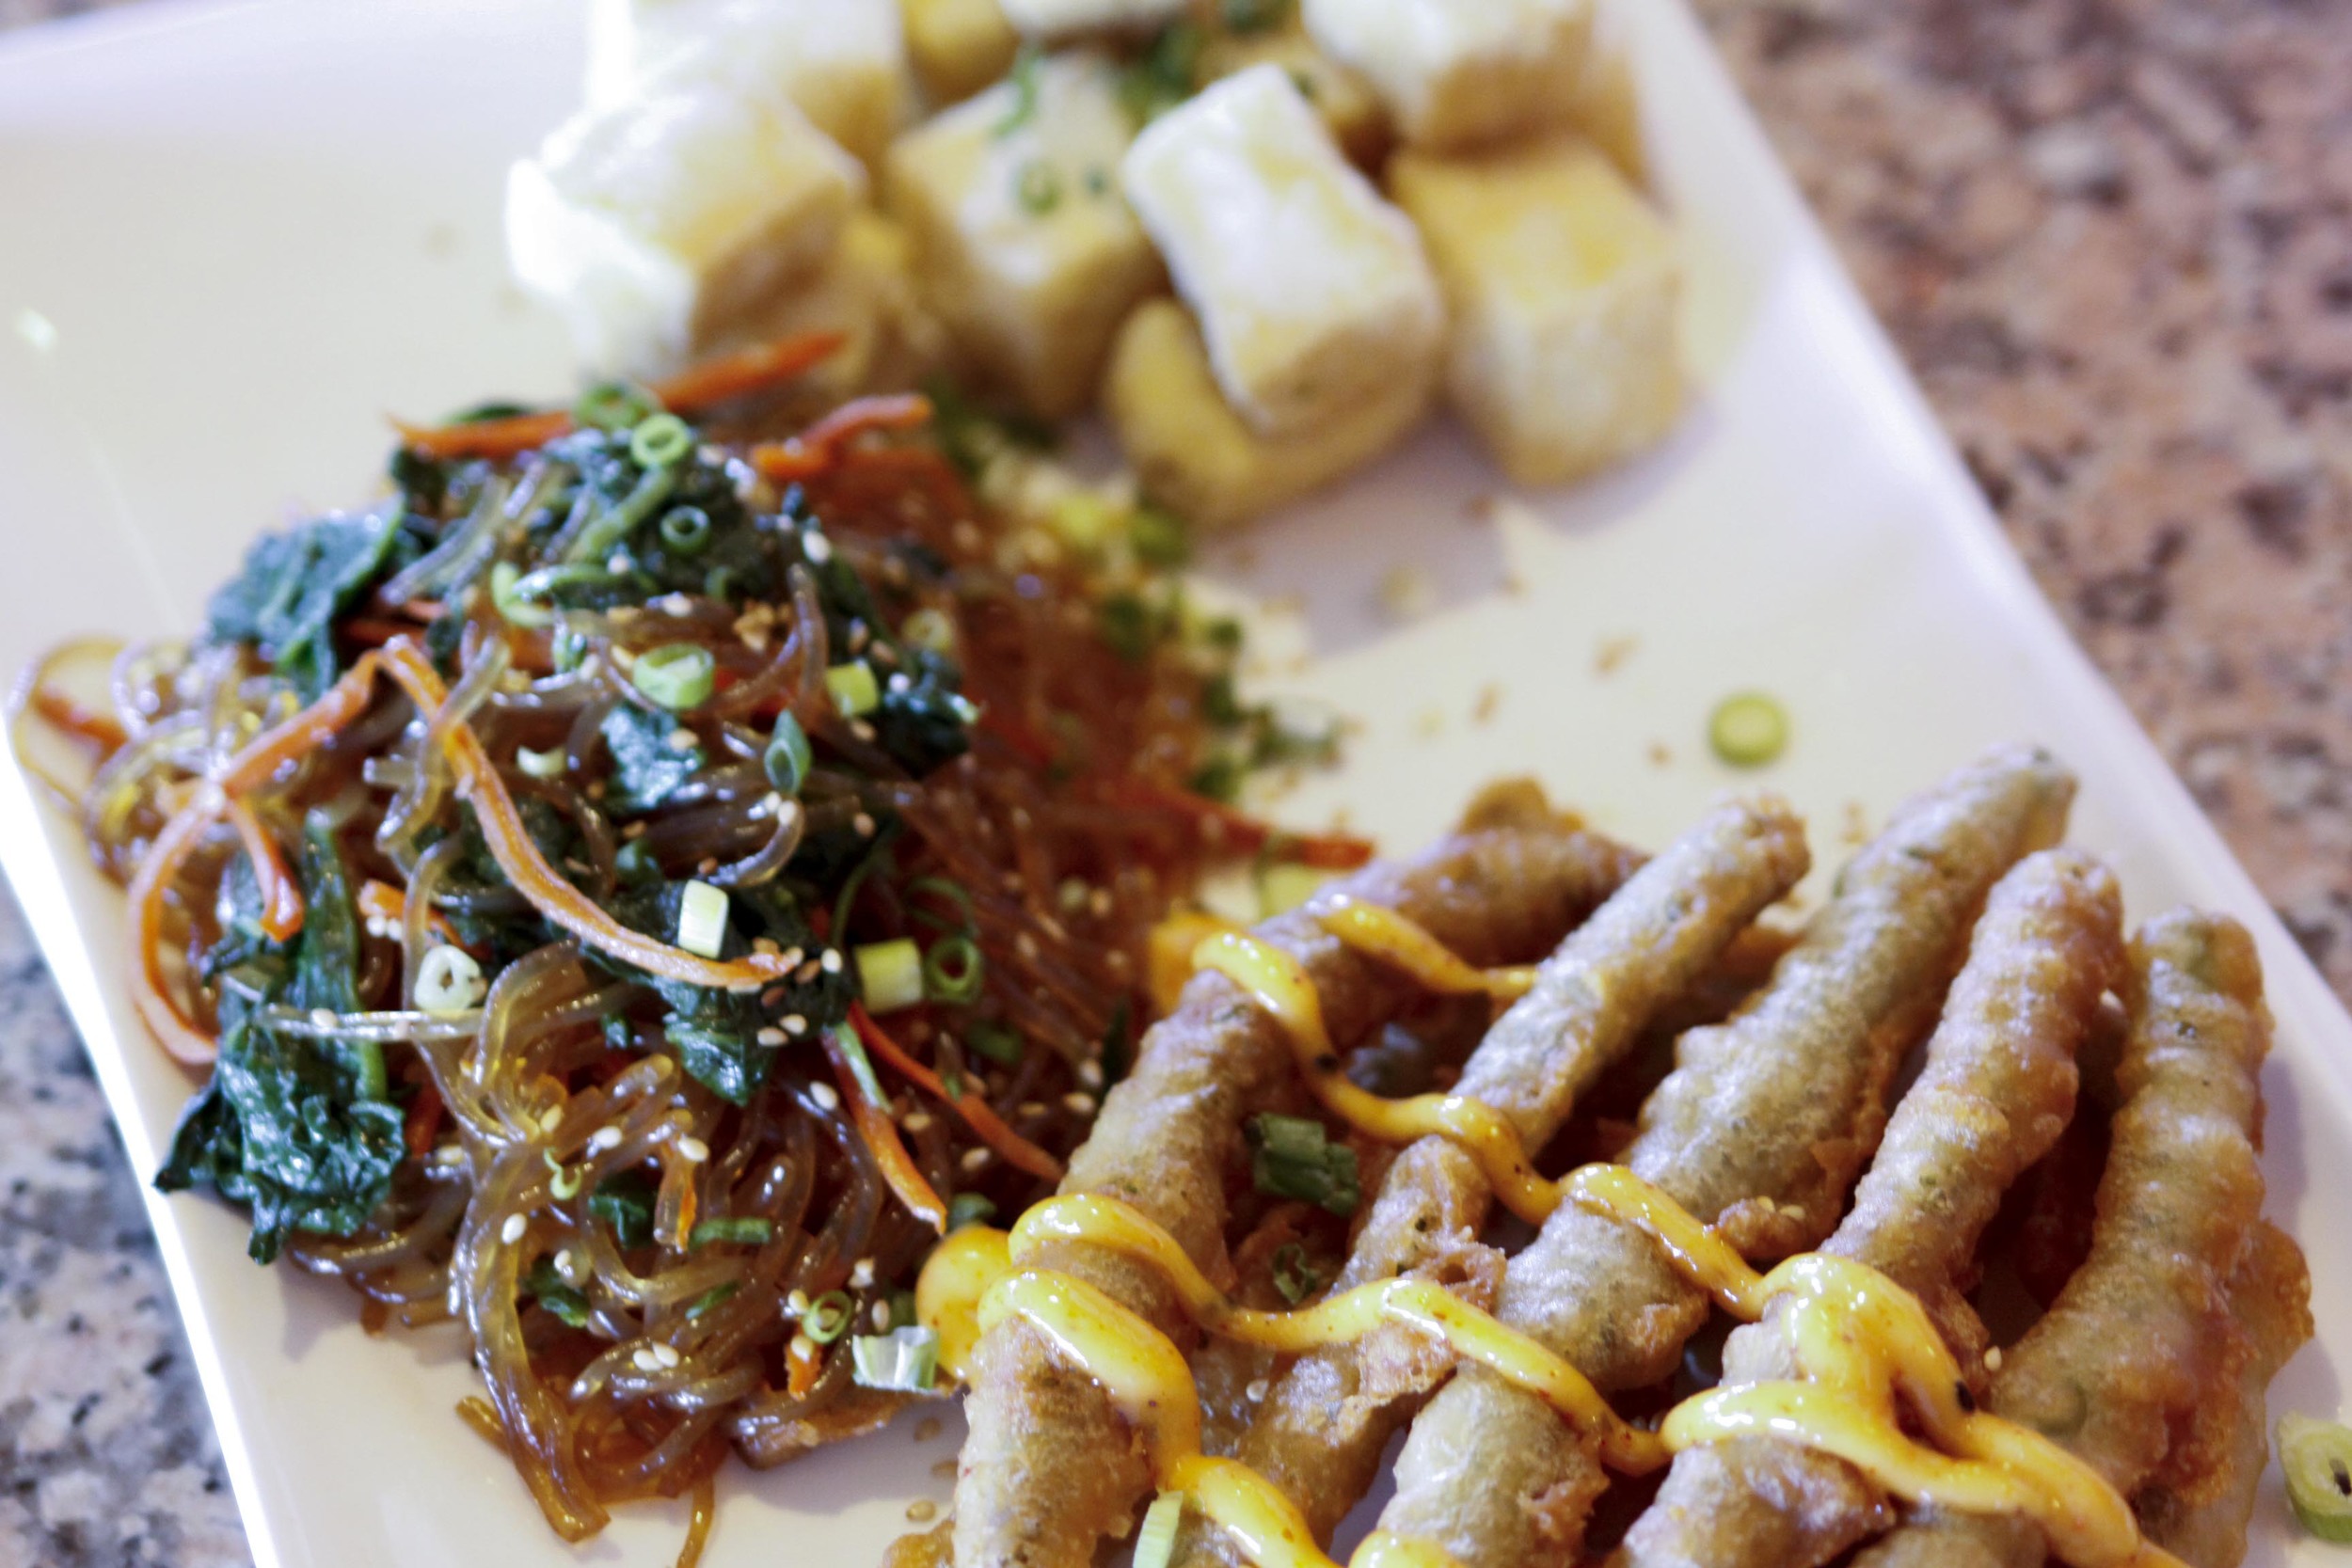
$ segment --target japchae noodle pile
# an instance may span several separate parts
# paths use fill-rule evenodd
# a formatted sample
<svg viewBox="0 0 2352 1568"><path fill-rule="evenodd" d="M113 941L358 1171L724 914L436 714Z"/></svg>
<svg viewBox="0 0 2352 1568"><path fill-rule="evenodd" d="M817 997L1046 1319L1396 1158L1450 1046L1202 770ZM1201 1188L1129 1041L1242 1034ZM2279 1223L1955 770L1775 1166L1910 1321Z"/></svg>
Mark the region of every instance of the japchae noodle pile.
<svg viewBox="0 0 2352 1568"><path fill-rule="evenodd" d="M72 696L70 648L26 683L30 709L96 752L95 779L72 795L98 862L131 890L138 1005L164 1046L203 1073L158 1184L209 1188L251 1211L253 1255L347 1279L373 1327L463 1320L488 1388L467 1414L507 1450L560 1533L587 1537L618 1501L697 1492L697 1551L713 1474L730 1449L764 1466L876 1424L932 1376L905 1293L927 1250L953 1222L1021 1211L1055 1180L1143 1021L1148 934L1219 856L1359 861L1349 843L1279 838L1190 788L1232 762L1232 635L1184 615L1168 579L1115 529L1075 552L1035 548L976 507L918 399L867 400L804 424L790 381L824 346L801 341L703 369L655 393L602 388L569 415L506 412L405 437L382 511L324 518L257 543L192 645L136 644L111 654L109 702ZM794 439L747 441L752 407L788 412Z"/></svg>

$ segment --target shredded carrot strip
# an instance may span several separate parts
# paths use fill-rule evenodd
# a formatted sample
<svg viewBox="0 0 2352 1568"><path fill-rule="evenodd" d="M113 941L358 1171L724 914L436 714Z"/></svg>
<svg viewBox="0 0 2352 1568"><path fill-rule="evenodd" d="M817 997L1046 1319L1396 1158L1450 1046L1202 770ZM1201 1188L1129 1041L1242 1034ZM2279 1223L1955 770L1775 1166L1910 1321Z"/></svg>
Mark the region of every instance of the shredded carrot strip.
<svg viewBox="0 0 2352 1568"><path fill-rule="evenodd" d="M401 890L380 880L371 879L362 885L356 901L363 921L380 921L396 928L404 923L405 912L405 895ZM445 916L437 911L428 911L427 923L435 934L446 942L457 943L457 934Z"/></svg>
<svg viewBox="0 0 2352 1568"><path fill-rule="evenodd" d="M91 708L44 682L35 682L28 697L29 707L50 725L73 735L109 755L128 742L128 733L116 717Z"/></svg>
<svg viewBox="0 0 2352 1568"><path fill-rule="evenodd" d="M836 352L847 339L839 332L813 332L794 335L709 359L655 385L653 391L666 408L680 415L693 413L775 388L808 372Z"/></svg>
<svg viewBox="0 0 2352 1568"><path fill-rule="evenodd" d="M800 434L781 443L763 444L753 449L751 459L763 477L779 483L809 478L829 470L837 460L841 447L858 436L871 431L916 429L931 420L933 410L929 400L917 394L869 396L846 403Z"/></svg>
<svg viewBox="0 0 2352 1568"><path fill-rule="evenodd" d="M653 395L671 412L686 415L769 389L805 372L837 350L844 340L838 333L801 334L708 360L652 387ZM405 445L421 455L439 460L472 458L507 460L566 434L576 427L569 412L555 410L438 427L419 427L393 420Z"/></svg>
<svg viewBox="0 0 2352 1568"><path fill-rule="evenodd" d="M789 1342L787 1354L787 1392L793 1398L804 1397L816 1385L823 1369L823 1351L803 1335L797 1336Z"/></svg>
<svg viewBox="0 0 2352 1568"><path fill-rule="evenodd" d="M912 1159L899 1137L887 1107L869 1100L832 1031L822 1037L840 1093L851 1112L853 1123L874 1155L887 1184L912 1214L943 1235L946 1232L947 1208Z"/></svg>
<svg viewBox="0 0 2352 1568"><path fill-rule="evenodd" d="M373 651L365 655L314 704L257 736L229 761L215 778L224 795L246 795L268 783L280 768L308 754L364 714L372 699L380 656Z"/></svg>
<svg viewBox="0 0 2352 1568"><path fill-rule="evenodd" d="M165 895L221 813L221 800L208 789L171 818L152 843L130 882L127 895L132 912L136 958L130 978L132 1002L154 1037L169 1055L185 1065L203 1066L217 1056L217 1041L199 1029L179 1008L163 978L160 960Z"/></svg>
<svg viewBox="0 0 2352 1568"><path fill-rule="evenodd" d="M458 723L449 727L443 745L463 796L474 805L486 843L504 875L545 916L592 946L649 972L675 981L719 990L756 990L790 973L781 955L755 953L735 960L708 960L624 926L549 867L528 833L517 807L469 724ZM433 714L445 703L448 691L428 658L411 639L398 639L380 651L383 666L422 713Z"/></svg>
<svg viewBox="0 0 2352 1568"><path fill-rule="evenodd" d="M1110 802L1136 809L1154 809L1184 816L1206 829L1210 823L1234 847L1246 850L1263 849L1272 857L1317 869L1353 870L1370 862L1375 850L1370 841L1344 835L1296 834L1275 827L1222 803L1134 774L1105 781L1104 792Z"/></svg>
<svg viewBox="0 0 2352 1568"><path fill-rule="evenodd" d="M1059 1180L1064 1167L1051 1154L1022 1137L997 1116L984 1099L973 1091L952 1095L936 1073L908 1053L872 1020L861 1005L852 1004L850 1019L868 1049L923 1089L946 1102L990 1148L1017 1168L1044 1180Z"/></svg>
<svg viewBox="0 0 2352 1568"><path fill-rule="evenodd" d="M444 1109L439 1092L432 1080L428 1079L420 1085L415 1098L411 1102L405 1124L404 1134L405 1147L412 1157L421 1161L434 1148Z"/></svg>
<svg viewBox="0 0 2352 1568"><path fill-rule="evenodd" d="M238 832L255 874L262 906L260 921L263 932L276 942L286 942L301 930L306 917L305 900L297 879L291 874L268 831L248 803L236 796L224 797L224 809Z"/></svg>

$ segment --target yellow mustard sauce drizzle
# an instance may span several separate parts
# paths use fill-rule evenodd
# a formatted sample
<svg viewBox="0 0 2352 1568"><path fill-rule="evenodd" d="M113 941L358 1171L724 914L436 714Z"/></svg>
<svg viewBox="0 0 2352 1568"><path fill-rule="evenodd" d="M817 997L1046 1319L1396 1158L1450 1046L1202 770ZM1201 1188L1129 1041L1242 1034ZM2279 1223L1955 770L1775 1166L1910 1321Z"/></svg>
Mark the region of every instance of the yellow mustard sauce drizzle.
<svg viewBox="0 0 2352 1568"><path fill-rule="evenodd" d="M1366 1135L1399 1142L1433 1133L1461 1142L1514 1212L1537 1222L1565 1200L1645 1231L1681 1275L1737 1317L1753 1323L1780 1296L1802 1380L1718 1388L1676 1406L1656 1433L1624 1423L1574 1365L1428 1280L1376 1281L1313 1306L1279 1313L1238 1307L1216 1290L1170 1235L1128 1205L1103 1196L1067 1196L1036 1206L1008 1234L968 1226L936 1248L917 1284L918 1318L939 1334L942 1366L967 1383L979 1333L1016 1315L1045 1335L1068 1362L1090 1374L1144 1434L1157 1482L1229 1531L1259 1568L1339 1568L1317 1548L1297 1509L1269 1481L1236 1462L1200 1454L1199 1395L1183 1354L1169 1338L1091 1285L1025 1262L1049 1243L1083 1242L1125 1255L1157 1270L1203 1329L1285 1354L1356 1340L1387 1322L1412 1327L1550 1404L1567 1422L1597 1437L1603 1461L1618 1472L1645 1473L1683 1449L1743 1435L1772 1436L1847 1460L1898 1497L1962 1512L2026 1515L2046 1532L2054 1556L2079 1568L2184 1568L2140 1536L2127 1502L2091 1468L2040 1434L1970 1407L1955 1362L1917 1299L1878 1272L1848 1259L1805 1253L1763 1275L1665 1193L1621 1165L1588 1165L1553 1183L1536 1174L1508 1119L1475 1100L1437 1094L1387 1101L1342 1076L1313 986L1295 958L1247 935L1225 932L1200 942L1194 960L1232 977L1285 1028L1310 1083L1331 1112ZM1341 940L1452 993L1523 994L1522 972L1478 972L1394 911L1342 903L1319 916ZM1438 1545L1377 1531L1355 1552L1350 1568L1461 1568ZM1926 1443L1903 1430L1904 1410L1925 1430Z"/></svg>

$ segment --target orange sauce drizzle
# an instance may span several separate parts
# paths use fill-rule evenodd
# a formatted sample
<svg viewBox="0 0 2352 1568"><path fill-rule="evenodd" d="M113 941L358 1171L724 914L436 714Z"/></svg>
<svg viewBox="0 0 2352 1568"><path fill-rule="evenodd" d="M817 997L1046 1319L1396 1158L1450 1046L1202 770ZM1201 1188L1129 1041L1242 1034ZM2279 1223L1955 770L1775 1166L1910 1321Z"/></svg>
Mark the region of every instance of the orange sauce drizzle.
<svg viewBox="0 0 2352 1568"><path fill-rule="evenodd" d="M1432 1283L1403 1278L1368 1284L1311 1306L1279 1313L1239 1307L1216 1290L1171 1236L1130 1206L1103 1196L1065 1196L1032 1208L1008 1234L971 1227L946 1239L926 1265L917 1289L918 1317L940 1335L942 1366L967 1382L980 1335L1018 1316L1095 1379L1144 1436L1158 1484L1227 1529L1259 1568L1338 1568L1315 1544L1298 1510L1269 1481L1236 1462L1201 1454L1199 1395L1181 1350L1148 1323L1091 1285L1028 1262L1046 1243L1079 1242L1115 1251L1153 1267L1206 1331L1286 1354L1358 1339L1385 1323L1406 1324L1536 1397L1596 1440L1604 1462L1622 1473L1652 1471L1682 1449L1751 1434L1775 1436L1848 1461L1900 1498L1966 1512L2025 1515L2043 1528L2055 1556L2080 1568L2182 1568L2177 1560L2142 1539L2126 1501L2090 1466L2043 1436L1963 1403L1959 1367L1916 1298L1876 1271L1848 1259L1805 1253L1762 1274L1669 1196L1622 1165L1588 1165L1553 1183L1536 1175L1513 1126L1490 1107L1458 1095L1384 1101L1343 1077L1311 982L1295 958L1248 935L1223 931L1200 943L1195 961L1232 977L1281 1024L1315 1093L1334 1115L1367 1135L1395 1142L1434 1134L1460 1142L1514 1212L1537 1222L1565 1200L1650 1234L1681 1275L1740 1319L1755 1322L1780 1297L1801 1379L1717 1388L1677 1406L1655 1433L1627 1424L1566 1359ZM1317 916L1341 940L1452 993L1525 994L1527 971L1478 972L1394 911L1343 902ZM1351 1568L1460 1568L1455 1559L1430 1544L1376 1531L1351 1559Z"/></svg>

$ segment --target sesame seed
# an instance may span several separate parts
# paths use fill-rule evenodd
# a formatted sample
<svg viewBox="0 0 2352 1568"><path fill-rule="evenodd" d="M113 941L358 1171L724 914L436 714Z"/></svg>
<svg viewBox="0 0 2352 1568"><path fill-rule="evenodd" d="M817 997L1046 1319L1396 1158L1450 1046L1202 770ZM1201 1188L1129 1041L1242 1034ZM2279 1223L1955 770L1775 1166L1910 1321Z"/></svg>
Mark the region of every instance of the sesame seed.
<svg viewBox="0 0 2352 1568"><path fill-rule="evenodd" d="M641 1371L652 1372L659 1370L660 1363L656 1358L650 1347L640 1347L631 1356L632 1364Z"/></svg>
<svg viewBox="0 0 2352 1568"><path fill-rule="evenodd" d="M785 1015L782 1021L783 1028L787 1035L796 1037L805 1033L808 1026L805 1017L798 1013Z"/></svg>
<svg viewBox="0 0 2352 1568"><path fill-rule="evenodd" d="M709 1158L709 1150L707 1144L698 1137L688 1135L677 1139L675 1146L679 1156L690 1164L703 1164Z"/></svg>
<svg viewBox="0 0 2352 1568"><path fill-rule="evenodd" d="M1080 1064L1077 1069L1077 1076L1080 1082L1090 1089L1100 1089L1104 1082L1104 1070L1098 1062L1088 1061Z"/></svg>
<svg viewBox="0 0 2352 1568"><path fill-rule="evenodd" d="M831 974L839 974L843 968L843 960L838 949L829 948L821 956L818 961L820 969L825 973Z"/></svg>
<svg viewBox="0 0 2352 1568"><path fill-rule="evenodd" d="M804 949L795 946L783 952L781 959L783 967L789 968L796 967L805 960Z"/></svg>
<svg viewBox="0 0 2352 1568"><path fill-rule="evenodd" d="M862 838L871 838L877 831L877 825L874 818L868 814L861 812L852 820L853 831Z"/></svg>
<svg viewBox="0 0 2352 1568"><path fill-rule="evenodd" d="M1261 1378L1251 1382L1245 1387L1245 1395L1250 1402L1263 1402L1267 1397L1270 1391L1268 1380Z"/></svg>
<svg viewBox="0 0 2352 1568"><path fill-rule="evenodd" d="M850 1284L854 1289L862 1290L870 1288L875 1278L876 1260L871 1257L862 1257L854 1262L850 1277Z"/></svg>
<svg viewBox="0 0 2352 1568"><path fill-rule="evenodd" d="M819 1106L828 1111L836 1110L839 1105L839 1097L832 1085L820 1082L810 1085L810 1096Z"/></svg>
<svg viewBox="0 0 2352 1568"><path fill-rule="evenodd" d="M692 614L694 607L691 599L683 593L673 592L661 601L661 609L674 617L686 617Z"/></svg>
<svg viewBox="0 0 2352 1568"><path fill-rule="evenodd" d="M795 1358L803 1361L813 1358L817 1353L816 1343L803 1333L795 1333L788 1346L788 1354Z"/></svg>
<svg viewBox="0 0 2352 1568"><path fill-rule="evenodd" d="M903 1120L902 1124L909 1132L920 1133L933 1125L933 1118L927 1112L915 1111L908 1115Z"/></svg>
<svg viewBox="0 0 2352 1568"><path fill-rule="evenodd" d="M617 1127L606 1126L596 1131L587 1141L586 1148L592 1153L602 1152L617 1147L622 1140L623 1134Z"/></svg>
<svg viewBox="0 0 2352 1568"><path fill-rule="evenodd" d="M809 562L820 565L830 562L834 552L830 540L822 533L812 529L803 533L802 539L803 552Z"/></svg>
<svg viewBox="0 0 2352 1568"><path fill-rule="evenodd" d="M335 1029L340 1022L336 1012L331 1009L321 1007L312 1009L309 1016L310 1022L313 1026L323 1030Z"/></svg>
<svg viewBox="0 0 2352 1568"><path fill-rule="evenodd" d="M539 1116L537 1126L543 1133L551 1133L559 1127L563 1118L563 1108L551 1105Z"/></svg>
<svg viewBox="0 0 2352 1568"><path fill-rule="evenodd" d="M1017 1108L1017 1116L1026 1119L1033 1119L1043 1116L1048 1109L1042 1101L1029 1101L1021 1103Z"/></svg>
<svg viewBox="0 0 2352 1568"><path fill-rule="evenodd" d="M1035 961L1039 955L1039 945L1032 934L1026 931L1022 931L1016 936L1015 948L1020 957L1025 960Z"/></svg>
<svg viewBox="0 0 2352 1568"><path fill-rule="evenodd" d="M1089 909L1098 918L1106 918L1114 911L1114 898L1107 889L1096 888L1089 896Z"/></svg>
<svg viewBox="0 0 2352 1568"><path fill-rule="evenodd" d="M652 1352L655 1361L663 1369L673 1369L680 1365L682 1358L679 1352L674 1346L661 1342L656 1342L652 1347Z"/></svg>
<svg viewBox="0 0 2352 1568"><path fill-rule="evenodd" d="M608 572L613 575L623 575L630 570L632 563L630 556L626 551L617 551L608 558L606 564Z"/></svg>
<svg viewBox="0 0 2352 1568"><path fill-rule="evenodd" d="M501 1238L503 1243L510 1245L519 1241L526 1231L526 1217L518 1212L508 1215L501 1227Z"/></svg>
<svg viewBox="0 0 2352 1568"><path fill-rule="evenodd" d="M1096 1108L1096 1102L1090 1094L1073 1091L1064 1096L1062 1102L1067 1109L1081 1116L1092 1114Z"/></svg>
<svg viewBox="0 0 2352 1568"><path fill-rule="evenodd" d="M904 672L891 673L885 685L886 689L895 694L903 694L912 689L912 680Z"/></svg>
<svg viewBox="0 0 2352 1568"><path fill-rule="evenodd" d="M2001 1348L1997 1346L1988 1348L1984 1355L1984 1364L1990 1370L1997 1371L2001 1368L2004 1357Z"/></svg>
<svg viewBox="0 0 2352 1568"><path fill-rule="evenodd" d="M877 733L873 725L863 719L851 719L849 723L849 727L854 736L862 742L870 744L875 740Z"/></svg>
<svg viewBox="0 0 2352 1568"><path fill-rule="evenodd" d="M875 1301L870 1314L872 1323L878 1332L886 1333L892 1329L894 1316L892 1307L888 1298Z"/></svg>
<svg viewBox="0 0 2352 1568"><path fill-rule="evenodd" d="M961 1157L960 1163L961 1168L967 1172L977 1172L989 1163L990 1152L987 1148L977 1147L966 1151Z"/></svg>
<svg viewBox="0 0 2352 1568"><path fill-rule="evenodd" d="M786 1036L782 1030L774 1027L763 1027L756 1032L755 1040L761 1046L772 1048L782 1046L786 1041Z"/></svg>
<svg viewBox="0 0 2352 1568"><path fill-rule="evenodd" d="M582 1271L579 1255L575 1248L564 1246L556 1253L554 1262L558 1274L569 1282L577 1282Z"/></svg>
<svg viewBox="0 0 2352 1568"><path fill-rule="evenodd" d="M805 1314L809 1308L810 1302L805 1291L795 1288L787 1297L784 1305L785 1312L789 1316L797 1318Z"/></svg>
<svg viewBox="0 0 2352 1568"><path fill-rule="evenodd" d="M917 1499L908 1504L904 1514L908 1522L918 1525L929 1524L937 1517L938 1505L930 1499Z"/></svg>
<svg viewBox="0 0 2352 1568"><path fill-rule="evenodd" d="M683 753L692 752L699 745L699 738L692 730L681 727L671 732L666 738L666 746L674 752Z"/></svg>

